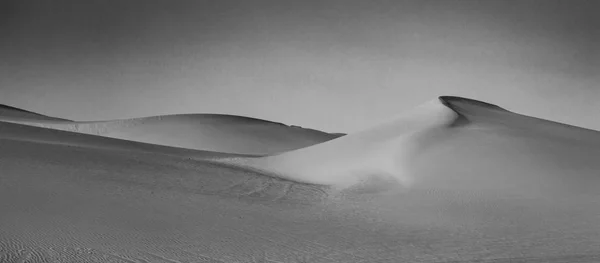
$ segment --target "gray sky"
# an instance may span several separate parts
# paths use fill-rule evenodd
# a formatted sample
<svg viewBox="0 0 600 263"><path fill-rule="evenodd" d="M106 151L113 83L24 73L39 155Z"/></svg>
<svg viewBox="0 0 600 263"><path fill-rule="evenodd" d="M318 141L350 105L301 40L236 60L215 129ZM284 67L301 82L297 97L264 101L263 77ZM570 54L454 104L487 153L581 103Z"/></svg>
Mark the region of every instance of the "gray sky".
<svg viewBox="0 0 600 263"><path fill-rule="evenodd" d="M37 1L5 0L0 3L0 102L40 113L78 120L93 120L138 117L161 114L210 112L243 115L336 132L352 132L393 116L440 95L460 95L498 104L508 109L531 115L600 130L600 13L600 2L594 0L484 1L385 1L369 0L310 1L306 0L174 1L73 0Z"/></svg>

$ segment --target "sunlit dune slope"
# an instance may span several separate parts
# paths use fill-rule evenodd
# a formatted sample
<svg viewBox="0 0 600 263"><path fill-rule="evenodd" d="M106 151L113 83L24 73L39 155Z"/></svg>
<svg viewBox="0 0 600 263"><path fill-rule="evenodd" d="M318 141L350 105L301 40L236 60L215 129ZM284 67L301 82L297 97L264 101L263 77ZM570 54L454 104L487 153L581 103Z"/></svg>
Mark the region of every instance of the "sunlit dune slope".
<svg viewBox="0 0 600 263"><path fill-rule="evenodd" d="M278 123L238 116L213 114L185 114L183 115L171 115L108 121L82 122L73 122L57 121L35 118L26 119L22 118L18 119L0 116L1 120L41 127L108 137L168 146L227 153L265 155L292 150L320 143L341 136L295 126L293 127Z"/></svg>
<svg viewBox="0 0 600 263"><path fill-rule="evenodd" d="M396 119L369 129L313 146L268 157L237 161L249 167L301 182L345 187L374 179L387 186L394 182L404 188L416 188L464 190L549 196L559 193L567 194L597 192L600 187L600 132L521 115L491 104L459 97L442 96Z"/></svg>

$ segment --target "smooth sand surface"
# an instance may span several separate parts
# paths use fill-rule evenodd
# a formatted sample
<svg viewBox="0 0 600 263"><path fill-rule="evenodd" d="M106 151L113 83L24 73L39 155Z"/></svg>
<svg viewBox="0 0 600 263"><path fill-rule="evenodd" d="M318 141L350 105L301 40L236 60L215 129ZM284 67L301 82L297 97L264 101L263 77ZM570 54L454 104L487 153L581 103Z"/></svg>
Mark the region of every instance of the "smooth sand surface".
<svg viewBox="0 0 600 263"><path fill-rule="evenodd" d="M305 148L264 157L228 154L168 147L0 121L0 262L600 262L600 132L588 130L516 114L493 105L457 97L440 97L394 120L369 129Z"/></svg>
<svg viewBox="0 0 600 263"><path fill-rule="evenodd" d="M0 113L0 121L17 123L40 127L81 133L167 146L209 151L232 153L262 155L273 154L306 147L342 136L341 134L331 134L315 130L252 118L231 115L211 114L192 114L170 115L107 121L77 122L60 120L33 118L27 118L29 115L18 118L13 117L17 111L11 111L5 116Z"/></svg>

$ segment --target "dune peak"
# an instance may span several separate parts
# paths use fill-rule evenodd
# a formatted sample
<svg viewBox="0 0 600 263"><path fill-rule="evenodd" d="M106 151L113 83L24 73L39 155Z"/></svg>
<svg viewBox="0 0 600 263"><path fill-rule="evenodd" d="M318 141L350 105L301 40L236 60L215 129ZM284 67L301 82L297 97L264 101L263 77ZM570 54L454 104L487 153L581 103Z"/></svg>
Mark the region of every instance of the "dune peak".
<svg viewBox="0 0 600 263"><path fill-rule="evenodd" d="M485 109L489 109L507 111L507 110L497 105L473 99L463 97L455 96L440 96L439 99L443 104L451 108L455 107L458 105L467 105L475 107L479 107Z"/></svg>

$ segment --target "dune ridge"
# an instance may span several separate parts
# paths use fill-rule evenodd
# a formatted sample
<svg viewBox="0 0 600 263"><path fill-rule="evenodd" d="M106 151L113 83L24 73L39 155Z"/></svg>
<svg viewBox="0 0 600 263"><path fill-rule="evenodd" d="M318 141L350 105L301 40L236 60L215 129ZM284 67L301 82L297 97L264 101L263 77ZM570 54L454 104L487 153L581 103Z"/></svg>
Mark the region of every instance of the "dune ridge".
<svg viewBox="0 0 600 263"><path fill-rule="evenodd" d="M39 121L61 121L70 122L70 120L60 118L52 117L29 111L14 107L2 104L0 104L0 119L10 119L14 121L34 120Z"/></svg>
<svg viewBox="0 0 600 263"><path fill-rule="evenodd" d="M167 146L225 153L263 155L287 151L312 145L342 136L296 126L292 127L279 123L241 116L214 114L181 114L106 121L76 122L55 120L51 119L24 118L0 117L0 121L10 122L40 127L140 142Z"/></svg>

